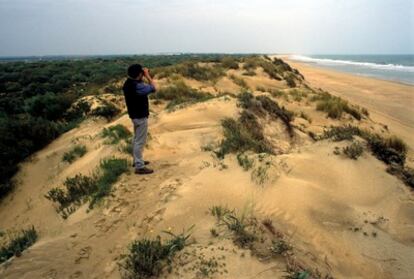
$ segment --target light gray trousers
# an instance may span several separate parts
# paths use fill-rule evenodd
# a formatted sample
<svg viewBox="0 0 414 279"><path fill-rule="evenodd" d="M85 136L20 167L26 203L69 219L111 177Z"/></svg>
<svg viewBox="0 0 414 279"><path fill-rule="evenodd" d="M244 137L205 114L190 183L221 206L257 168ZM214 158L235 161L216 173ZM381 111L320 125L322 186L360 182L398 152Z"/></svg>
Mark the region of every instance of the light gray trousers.
<svg viewBox="0 0 414 279"><path fill-rule="evenodd" d="M143 150L145 146L147 138L148 124L148 118L141 118L137 119L132 119L133 124L134 128L134 135L132 144L133 146L133 155L135 167L137 169L142 168L145 166L143 158Z"/></svg>

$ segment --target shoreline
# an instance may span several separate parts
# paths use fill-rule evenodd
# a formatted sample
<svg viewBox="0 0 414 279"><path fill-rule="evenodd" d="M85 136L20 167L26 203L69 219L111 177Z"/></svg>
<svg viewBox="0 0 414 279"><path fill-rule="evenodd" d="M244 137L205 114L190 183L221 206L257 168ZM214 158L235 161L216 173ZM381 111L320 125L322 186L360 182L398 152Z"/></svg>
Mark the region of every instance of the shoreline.
<svg viewBox="0 0 414 279"><path fill-rule="evenodd" d="M395 134L403 139L409 146L411 150L414 150L414 85L372 77L368 77L318 66L313 65L309 63L294 61L283 55L281 58L286 60L291 66L299 70L304 76L306 81L314 87L323 89L333 94L341 97L353 103L367 108L370 112L370 116L374 121L382 123L388 126L391 133Z"/></svg>
<svg viewBox="0 0 414 279"><path fill-rule="evenodd" d="M353 76L365 78L372 79L380 81L384 81L394 83L405 86L410 86L414 88L414 83L405 82L400 80L382 78L377 76L363 75L364 74L353 73L349 71L343 71L327 66L320 65L316 63L307 62L295 60L291 59L287 57L282 58L287 61L289 61L289 63L302 64L307 65L311 67L323 70L332 71L338 73L344 74L348 74Z"/></svg>

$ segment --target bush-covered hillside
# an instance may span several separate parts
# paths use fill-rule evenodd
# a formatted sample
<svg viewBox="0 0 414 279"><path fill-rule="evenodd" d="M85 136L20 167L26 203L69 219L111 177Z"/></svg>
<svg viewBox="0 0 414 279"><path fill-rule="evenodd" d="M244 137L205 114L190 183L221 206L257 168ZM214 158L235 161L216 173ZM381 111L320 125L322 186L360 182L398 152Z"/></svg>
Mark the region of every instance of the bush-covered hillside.
<svg viewBox="0 0 414 279"><path fill-rule="evenodd" d="M18 163L53 140L62 133L70 129L81 120L85 107L80 105L75 111L66 111L81 96L93 94L97 88L101 88L109 82L120 79L125 76L127 66L134 63L140 63L150 68L168 66L187 61L220 61L221 55L170 55L166 56L137 56L115 57L72 59L29 62L25 61L0 63L0 159L2 163L0 167L0 198L12 189L11 177L16 173ZM114 90L110 93L121 93Z"/></svg>

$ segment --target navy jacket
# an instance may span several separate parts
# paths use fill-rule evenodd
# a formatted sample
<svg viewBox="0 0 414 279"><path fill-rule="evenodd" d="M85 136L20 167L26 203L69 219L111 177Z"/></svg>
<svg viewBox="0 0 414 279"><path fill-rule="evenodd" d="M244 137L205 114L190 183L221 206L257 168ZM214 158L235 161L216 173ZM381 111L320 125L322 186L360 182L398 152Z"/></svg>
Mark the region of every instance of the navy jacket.
<svg viewBox="0 0 414 279"><path fill-rule="evenodd" d="M129 78L125 81L123 88L124 95L127 108L130 119L144 118L149 116L149 108L148 95L156 91L155 90L154 86L147 84L142 81L136 80Z"/></svg>

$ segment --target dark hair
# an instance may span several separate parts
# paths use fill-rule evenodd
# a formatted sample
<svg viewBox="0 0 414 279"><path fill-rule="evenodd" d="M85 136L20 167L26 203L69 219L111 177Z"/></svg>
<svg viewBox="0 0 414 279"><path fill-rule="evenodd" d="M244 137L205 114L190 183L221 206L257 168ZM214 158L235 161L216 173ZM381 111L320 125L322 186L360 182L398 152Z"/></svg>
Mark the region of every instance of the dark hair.
<svg viewBox="0 0 414 279"><path fill-rule="evenodd" d="M143 71L143 69L141 65L139 64L132 64L134 65L130 65L127 72L128 76L132 78L137 78Z"/></svg>

